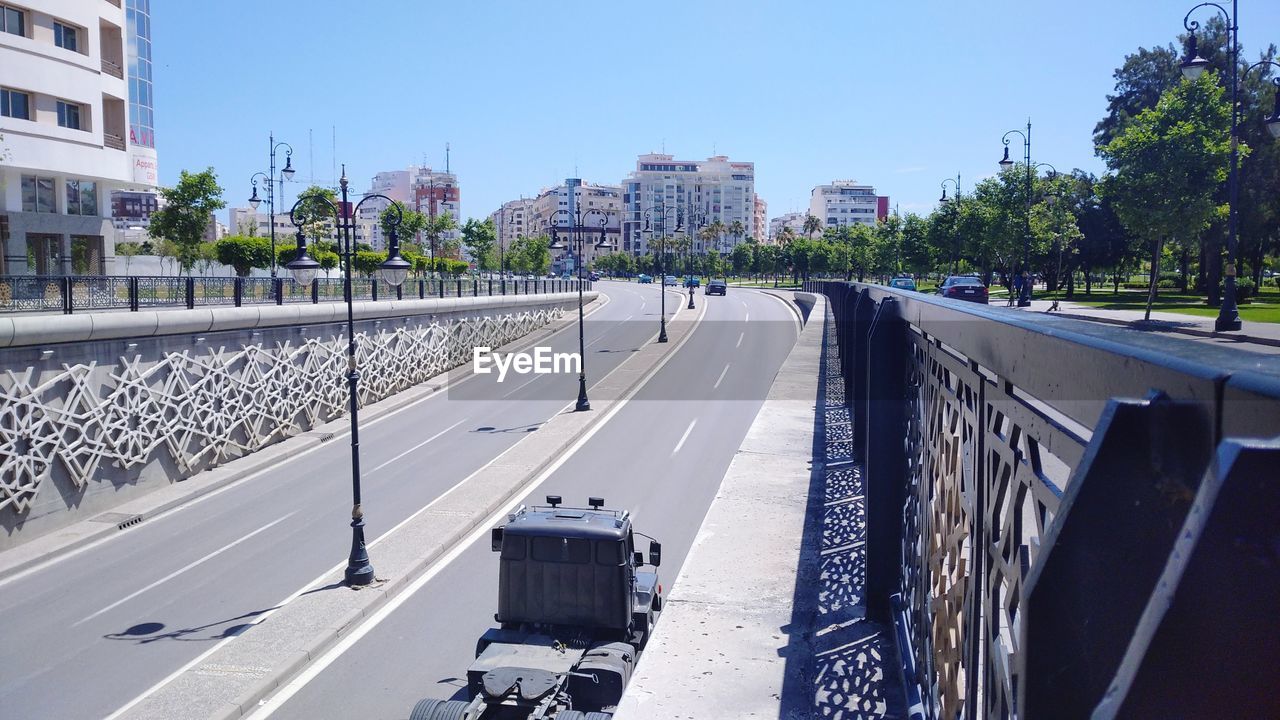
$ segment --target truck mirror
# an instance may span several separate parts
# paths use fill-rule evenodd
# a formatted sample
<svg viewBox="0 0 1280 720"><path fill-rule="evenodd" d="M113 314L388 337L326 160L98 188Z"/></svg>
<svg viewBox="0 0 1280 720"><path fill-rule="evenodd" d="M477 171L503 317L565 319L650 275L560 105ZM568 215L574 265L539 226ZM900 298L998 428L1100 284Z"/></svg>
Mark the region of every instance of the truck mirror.
<svg viewBox="0 0 1280 720"><path fill-rule="evenodd" d="M495 552L500 552L502 548L503 536L503 527L492 528L491 535L491 549Z"/></svg>
<svg viewBox="0 0 1280 720"><path fill-rule="evenodd" d="M649 564L655 567L660 566L661 562L661 544L656 541L651 541L649 548Z"/></svg>
<svg viewBox="0 0 1280 720"><path fill-rule="evenodd" d="M633 564L636 566L640 566L644 564L643 557L643 553L637 551L633 553Z"/></svg>

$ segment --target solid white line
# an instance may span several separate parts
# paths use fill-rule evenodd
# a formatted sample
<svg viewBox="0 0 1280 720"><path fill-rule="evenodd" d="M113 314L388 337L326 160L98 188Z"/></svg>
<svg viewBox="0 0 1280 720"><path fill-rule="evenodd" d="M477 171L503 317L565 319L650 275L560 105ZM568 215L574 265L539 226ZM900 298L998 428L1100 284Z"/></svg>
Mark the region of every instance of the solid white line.
<svg viewBox="0 0 1280 720"><path fill-rule="evenodd" d="M679 452L683 446L697 422L697 418L694 418L689 425L672 452L672 457Z"/></svg>
<svg viewBox="0 0 1280 720"><path fill-rule="evenodd" d="M103 614L140 595L198 566L231 549L294 515L300 511L296 510L222 547L150 584L74 623L72 627L78 626Z"/></svg>
<svg viewBox="0 0 1280 720"><path fill-rule="evenodd" d="M728 363L723 369L713 387L713 389L718 389L732 363Z"/></svg>
<svg viewBox="0 0 1280 720"><path fill-rule="evenodd" d="M745 315L744 320L744 322L748 322L749 320L750 315L748 311ZM745 308L745 304L744 302L744 306Z"/></svg>
<svg viewBox="0 0 1280 720"><path fill-rule="evenodd" d="M617 414L678 352L693 334L693 327L668 354L636 384L626 396L610 407L601 420L576 441L549 466L512 495L512 500L478 525L476 529L442 556L422 575L368 618L272 696L259 702L259 708L247 716L247 720L264 720L285 704L298 692L409 599L428 582L489 531L490 527L500 522L521 503L528 491L542 483L556 471ZM131 706L144 698L140 697Z"/></svg>
<svg viewBox="0 0 1280 720"><path fill-rule="evenodd" d="M634 313L633 315L629 315L624 321L629 321L634 317Z"/></svg>
<svg viewBox="0 0 1280 720"><path fill-rule="evenodd" d="M406 456L428 444L467 421L469 419L465 418L412 447L389 460L373 468L370 472L376 472L396 462Z"/></svg>
<svg viewBox="0 0 1280 720"><path fill-rule="evenodd" d="M734 348L739 348L741 345L745 336L745 330L740 335Z"/></svg>

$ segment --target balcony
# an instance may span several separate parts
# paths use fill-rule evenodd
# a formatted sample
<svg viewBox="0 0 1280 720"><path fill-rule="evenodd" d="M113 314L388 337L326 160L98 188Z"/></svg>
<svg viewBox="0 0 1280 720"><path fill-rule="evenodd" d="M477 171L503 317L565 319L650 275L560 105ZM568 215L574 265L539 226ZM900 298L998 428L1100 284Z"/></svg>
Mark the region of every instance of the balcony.
<svg viewBox="0 0 1280 720"><path fill-rule="evenodd" d="M111 75L119 79L123 79L124 76L122 67L118 64L104 58L101 61L101 68L104 73Z"/></svg>
<svg viewBox="0 0 1280 720"><path fill-rule="evenodd" d="M109 148L121 151L126 151L126 144L124 138L114 135L108 133L104 133L104 145Z"/></svg>

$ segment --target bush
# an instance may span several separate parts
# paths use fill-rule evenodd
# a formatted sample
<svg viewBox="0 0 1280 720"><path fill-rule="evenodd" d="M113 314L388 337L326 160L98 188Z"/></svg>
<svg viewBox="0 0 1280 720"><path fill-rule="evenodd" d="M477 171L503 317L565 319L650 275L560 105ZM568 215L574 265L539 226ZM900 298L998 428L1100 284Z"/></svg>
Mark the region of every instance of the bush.
<svg viewBox="0 0 1280 720"><path fill-rule="evenodd" d="M1175 278L1168 278L1162 277L1157 283L1157 287L1160 289L1180 289L1180 281Z"/></svg>
<svg viewBox="0 0 1280 720"><path fill-rule="evenodd" d="M1237 301L1245 301L1256 295L1257 291L1257 287L1251 278L1238 278L1236 284L1236 297Z"/></svg>

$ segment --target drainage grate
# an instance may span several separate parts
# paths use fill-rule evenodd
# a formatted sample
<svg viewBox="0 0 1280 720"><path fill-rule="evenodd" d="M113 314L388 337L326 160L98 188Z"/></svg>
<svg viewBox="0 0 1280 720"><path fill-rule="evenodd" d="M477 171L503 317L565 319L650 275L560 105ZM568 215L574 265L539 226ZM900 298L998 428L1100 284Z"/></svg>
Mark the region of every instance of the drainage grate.
<svg viewBox="0 0 1280 720"><path fill-rule="evenodd" d="M91 521L112 524L116 524L117 528L121 530L137 524L144 519L142 515L133 514L135 515L113 512L108 512L99 515L91 519Z"/></svg>

